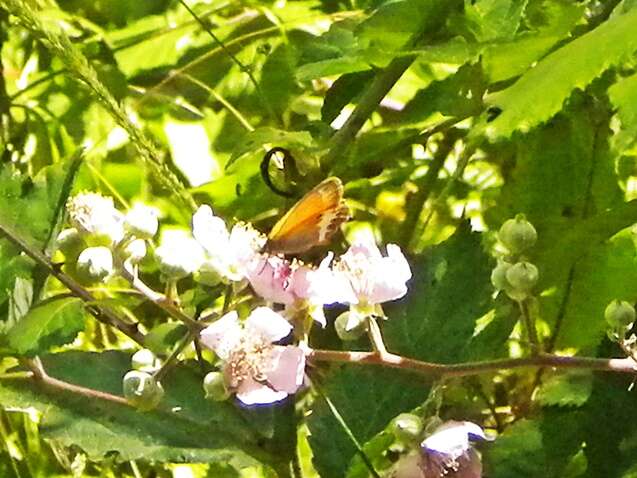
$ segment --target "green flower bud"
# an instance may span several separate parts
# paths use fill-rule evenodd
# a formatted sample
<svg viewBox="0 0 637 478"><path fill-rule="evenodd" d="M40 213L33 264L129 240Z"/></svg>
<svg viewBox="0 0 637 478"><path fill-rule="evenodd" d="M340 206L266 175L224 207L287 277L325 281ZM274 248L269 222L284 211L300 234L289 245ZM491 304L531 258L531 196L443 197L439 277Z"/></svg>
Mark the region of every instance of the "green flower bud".
<svg viewBox="0 0 637 478"><path fill-rule="evenodd" d="M418 442L422 439L423 427L423 422L421 418L413 414L407 413L403 413L394 418L391 424L391 429L397 439L405 443Z"/></svg>
<svg viewBox="0 0 637 478"><path fill-rule="evenodd" d="M132 355L131 360L131 365L133 369L149 373L153 373L157 371L161 366L161 362L154 354L151 350L147 349L140 349Z"/></svg>
<svg viewBox="0 0 637 478"><path fill-rule="evenodd" d="M526 298L537 282L539 277L539 273L537 267L531 263L527 262L518 262L510 267L506 272L506 278L510 286L510 288L505 289L508 295L510 292L523 294Z"/></svg>
<svg viewBox="0 0 637 478"><path fill-rule="evenodd" d="M344 341L352 341L358 339L365 331L364 323L366 317L351 311L347 311L339 315L335 321L335 329L339 338Z"/></svg>
<svg viewBox="0 0 637 478"><path fill-rule="evenodd" d="M109 248L102 246L90 247L83 250L80 254L77 260L76 269L79 276L83 279L89 282L96 282L101 281L113 273L114 270L112 254Z"/></svg>
<svg viewBox="0 0 637 478"><path fill-rule="evenodd" d="M506 277L507 271L511 268L512 264L504 261L498 261L497 266L492 270L491 277L491 282L494 287L498 290L503 290L511 286L510 285Z"/></svg>
<svg viewBox="0 0 637 478"><path fill-rule="evenodd" d="M626 301L613 300L607 306L604 313L605 319L610 326L617 329L626 329L631 327L636 317L635 309L632 304Z"/></svg>
<svg viewBox="0 0 637 478"><path fill-rule="evenodd" d="M137 204L125 215L124 223L126 230L137 238L142 239L151 239L157 233L158 227L158 216L157 212L154 208L141 204Z"/></svg>
<svg viewBox="0 0 637 478"><path fill-rule="evenodd" d="M75 261L83 249L85 249L86 245L79 233L75 228L68 228L61 231L58 235L56 241L57 248L63 253L66 258Z"/></svg>
<svg viewBox="0 0 637 478"><path fill-rule="evenodd" d="M219 372L209 372L205 377L203 383L203 387L205 395L205 398L214 401L225 401L230 397L230 393L226 387L223 373Z"/></svg>
<svg viewBox="0 0 637 478"><path fill-rule="evenodd" d="M508 250L515 254L521 253L534 245L537 240L537 233L533 225L525 219L524 215L518 214L514 219L510 219L504 222L498 233L499 240Z"/></svg>
<svg viewBox="0 0 637 478"><path fill-rule="evenodd" d="M150 410L156 408L163 398L164 391L160 383L155 380L153 376L146 372L133 370L126 373L123 379L123 389L124 397L134 406L143 411Z"/></svg>

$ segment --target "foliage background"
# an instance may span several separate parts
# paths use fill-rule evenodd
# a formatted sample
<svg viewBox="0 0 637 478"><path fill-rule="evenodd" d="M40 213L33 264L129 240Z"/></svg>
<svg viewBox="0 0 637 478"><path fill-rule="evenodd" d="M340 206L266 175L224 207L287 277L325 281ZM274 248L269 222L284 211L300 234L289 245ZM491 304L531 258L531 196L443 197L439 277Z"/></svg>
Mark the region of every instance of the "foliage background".
<svg viewBox="0 0 637 478"><path fill-rule="evenodd" d="M414 274L407 297L386 309L385 337L390 351L423 360L450 363L519 356L528 350L519 333L519 312L511 301L495 294L488 278L494 265L495 232L505 220L522 211L535 226L540 238L529 259L541 270L537 293L540 331L548 351L603 357L623 355L607 338L603 311L612 299L637 300L635 225L637 110L637 9L633 0L439 0L177 1L0 0L0 222L49 253L69 194L90 188L114 196L122 209L139 199L160 208L163 224L187 226L194 203L208 203L227 219L246 220L265 231L290 202L273 193L262 180L259 166L266 148L279 145L294 152L298 174L270 169L275 183L302 192L330 173L341 177L354 216L345 233L365 222L373 226L381 243L395 242L408 251ZM325 400L326 396L375 463L391 458L379 443L392 417L425 404L433 380L408 373L349 365L316 367L311 373L320 389L274 409L251 410L204 401L197 366L187 361L166 376L164 408L146 413L45 389L18 376L18 359L40 355L50 375L118 395L135 343L91 318L77 301L64 296L62 287L6 240L0 243L0 315L2 476L367 476L353 444ZM637 431L631 377L598 373L521 369L445 381L438 413L444 418L475 421L497 432L498 439L481 450L489 477L636 477ZM151 348L167 355L183 331L121 284L93 291L142 324ZM184 293L193 310L214 303L224 292L187 284ZM348 350L329 327L313 336L314 347Z"/></svg>

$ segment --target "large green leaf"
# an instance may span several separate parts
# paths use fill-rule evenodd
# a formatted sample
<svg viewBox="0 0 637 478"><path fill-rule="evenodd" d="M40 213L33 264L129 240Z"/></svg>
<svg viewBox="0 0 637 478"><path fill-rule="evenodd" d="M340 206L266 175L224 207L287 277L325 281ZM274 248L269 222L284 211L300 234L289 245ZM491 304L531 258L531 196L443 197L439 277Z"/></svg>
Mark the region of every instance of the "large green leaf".
<svg viewBox="0 0 637 478"><path fill-rule="evenodd" d="M85 317L80 299L72 298L65 298L48 302L34 307L11 328L8 333L8 341L10 346L17 354L31 356L43 353L52 347L63 345L73 341L78 332L83 330Z"/></svg>
<svg viewBox="0 0 637 478"><path fill-rule="evenodd" d="M633 34L637 27L637 9L632 9L624 14L612 18L595 29L568 43L546 57L508 88L492 95L488 100L491 105L501 111L495 120L483 124L474 133L484 134L491 140L507 138L517 131L525 132L549 119L562 109L563 103L575 89L583 89L607 69L620 64L629 58L637 48L637 37Z"/></svg>
<svg viewBox="0 0 637 478"><path fill-rule="evenodd" d="M79 446L93 459L98 459L109 453L115 452L120 460L144 459L154 461L228 463L238 468L258 465L262 462L276 464L277 458L264 451L262 436L242 415L239 409L232 403L211 403L204 398L200 378L187 367L177 367L162 381L166 392L160 411L140 412L132 408L42 387L30 381L0 381L0 400L4 406L22 409L33 407L43 413L40 429L43 436L66 446ZM102 353L68 352L43 357L44 367L51 376L76 384L117 395L121 394L121 379L130 366L129 354L112 351Z"/></svg>
<svg viewBox="0 0 637 478"><path fill-rule="evenodd" d="M389 319L382 327L389 349L397 353L423 360L451 363L465 360L471 353L469 345L473 337L477 320L490 310L492 289L490 282L491 259L482 247L480 234L471 232L469 224L463 223L449 240L431 250L424 257L413 262L414 273L407 297L398 306L385 308ZM493 354L498 349L493 343Z"/></svg>

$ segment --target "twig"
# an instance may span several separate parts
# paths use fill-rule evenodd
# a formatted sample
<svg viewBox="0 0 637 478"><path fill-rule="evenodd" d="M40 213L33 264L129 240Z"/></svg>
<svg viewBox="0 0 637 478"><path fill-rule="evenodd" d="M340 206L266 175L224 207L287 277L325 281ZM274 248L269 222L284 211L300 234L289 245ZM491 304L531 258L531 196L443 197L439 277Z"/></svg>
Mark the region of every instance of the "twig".
<svg viewBox="0 0 637 478"><path fill-rule="evenodd" d="M33 378L37 381L47 386L60 390L66 391L86 397L90 399L98 399L105 400L127 406L131 406L127 400L123 397L115 395L105 392L69 383L55 378L48 375L38 357L34 359L26 359L21 362L33 372Z"/></svg>
<svg viewBox="0 0 637 478"><path fill-rule="evenodd" d="M375 365L417 372L426 375L437 377L460 377L513 369L531 367L550 367L558 369L585 369L610 372L637 374L637 361L632 358L601 358L566 356L542 353L530 357L495 360L454 364L445 364L421 361L390 353L308 349L308 360L331 362L336 362L365 365Z"/></svg>
<svg viewBox="0 0 637 478"><path fill-rule="evenodd" d="M53 276L69 289L74 295L84 301L88 311L99 321L115 328L142 346L144 342L144 334L138 330L137 324L123 321L113 310L108 307L97 304L98 300L89 292L72 278L63 272L51 262L51 260L36 248L27 243L5 225L0 224L0 235L3 235L37 263L42 266Z"/></svg>
<svg viewBox="0 0 637 478"><path fill-rule="evenodd" d="M332 137L329 144L329 152L321 159L321 169L328 172L337 158L342 157L347 149L369 117L378 106L381 101L411 64L415 56L395 58L383 71L376 75L366 90L362 95L355 109L342 126Z"/></svg>
<svg viewBox="0 0 637 478"><path fill-rule="evenodd" d="M205 326L184 313L176 306L174 302L161 293L155 291L146 285L143 281L133 274L122 265L119 269L119 274L125 279L139 292L145 297L163 310L170 316L184 323L193 333L198 334Z"/></svg>

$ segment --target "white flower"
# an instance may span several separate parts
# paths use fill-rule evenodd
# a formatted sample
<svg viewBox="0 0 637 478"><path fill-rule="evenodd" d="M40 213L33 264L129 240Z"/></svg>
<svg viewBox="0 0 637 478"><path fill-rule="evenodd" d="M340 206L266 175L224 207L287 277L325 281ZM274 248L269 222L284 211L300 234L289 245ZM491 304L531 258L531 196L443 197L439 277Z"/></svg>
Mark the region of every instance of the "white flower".
<svg viewBox="0 0 637 478"><path fill-rule="evenodd" d="M203 205L194 214L192 220L193 235L206 252L206 258L203 272L208 276L216 274L227 280L237 282L245 278L246 268L265 243L265 238L257 231L245 224L236 224L229 233L224 221L219 217L214 215L212 210L208 205Z"/></svg>
<svg viewBox="0 0 637 478"><path fill-rule="evenodd" d="M160 246L155 251L155 255L162 273L173 279L180 279L194 272L200 267L204 260L204 254L202 249L197 242L191 237L187 231L175 229L173 230L163 230Z"/></svg>
<svg viewBox="0 0 637 478"><path fill-rule="evenodd" d="M105 197L97 193L80 193L69 200L67 204L67 208L69 215L69 219L71 223L83 237L89 245L99 246L97 245L111 246L117 244L124 238L123 214L114 207L113 199L109 197Z"/></svg>
<svg viewBox="0 0 637 478"><path fill-rule="evenodd" d="M223 370L228 388L236 393L237 398L246 405L273 403L295 393L304 381L305 354L299 347L275 345L273 343L289 335L293 327L281 316L267 307L257 307L243 323L239 321L237 311L230 312L203 330L200 335L202 343L215 351L224 364Z"/></svg>
<svg viewBox="0 0 637 478"><path fill-rule="evenodd" d="M137 238L142 239L151 239L156 233L158 229L158 211L154 208L137 202L127 213L124 220L126 229Z"/></svg>
<svg viewBox="0 0 637 478"><path fill-rule="evenodd" d="M399 246L392 244L387 244L387 256L383 256L372 238L351 245L347 252L341 256L339 261L334 268L344 274L348 280L355 299L349 301L350 304L373 305L397 299L403 297L407 291L406 283L411 277L410 267Z"/></svg>

